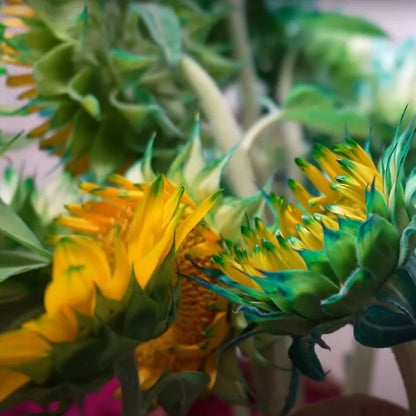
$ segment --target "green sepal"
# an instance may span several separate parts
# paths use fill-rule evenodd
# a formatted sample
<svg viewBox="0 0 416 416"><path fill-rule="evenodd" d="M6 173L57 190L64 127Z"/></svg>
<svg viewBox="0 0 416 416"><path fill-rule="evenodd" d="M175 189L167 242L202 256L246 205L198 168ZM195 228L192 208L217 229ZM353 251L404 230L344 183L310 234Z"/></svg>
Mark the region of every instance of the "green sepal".
<svg viewBox="0 0 416 416"><path fill-rule="evenodd" d="M116 139L119 137L119 120L116 114L109 115L99 123L99 129L94 138L90 151L90 157L92 173L94 176L94 180L101 183L106 179L108 175L115 172L120 166L125 159L125 150Z"/></svg>
<svg viewBox="0 0 416 416"><path fill-rule="evenodd" d="M413 320L407 314L395 312L385 307L378 305L373 305L360 314L356 319L354 323L354 336L357 341L366 346L378 348L392 347L401 343L410 341L416 339L416 326Z"/></svg>
<svg viewBox="0 0 416 416"><path fill-rule="evenodd" d="M186 371L179 373L165 373L151 389L142 393L143 408L148 409L156 398L158 403L162 406L166 413L173 416L185 416L196 399L203 393L207 386L209 381L209 377L206 373L197 371Z"/></svg>
<svg viewBox="0 0 416 416"><path fill-rule="evenodd" d="M131 127L138 133L144 132L149 129L153 131L159 129L169 136L176 137L182 137L180 132L168 117L162 107L158 105L152 95L148 92L144 90L140 90L136 95L141 95L137 97L135 102L127 102L122 99L123 94L118 90L114 90L110 95L110 101L112 105L126 120Z"/></svg>
<svg viewBox="0 0 416 416"><path fill-rule="evenodd" d="M52 360L50 356L42 358L17 365L9 366L6 368L17 371L26 375L34 382L40 384L44 383L48 378L51 372L52 368Z"/></svg>
<svg viewBox="0 0 416 416"><path fill-rule="evenodd" d="M138 55L129 51L121 49L113 48L110 52L110 58L112 66L115 72L121 73L140 70L141 71L145 70L149 68L156 63L158 57L153 55Z"/></svg>
<svg viewBox="0 0 416 416"><path fill-rule="evenodd" d="M363 308L374 293L380 282L375 277L372 273L364 269L356 269L346 280L339 293L333 295L328 298L321 301L322 308L329 314L333 316L342 316L354 312Z"/></svg>
<svg viewBox="0 0 416 416"><path fill-rule="evenodd" d="M375 185L375 181L373 181L370 188L365 188L365 192L366 212L368 217L371 214L377 214L386 219L387 221L390 217L389 208L386 201L384 197L381 193L376 190Z"/></svg>
<svg viewBox="0 0 416 416"><path fill-rule="evenodd" d="M400 242L400 253L398 262L398 266L402 266L406 262L413 257L413 255L416 245L416 217L413 217L411 222L408 225L402 232Z"/></svg>
<svg viewBox="0 0 416 416"><path fill-rule="evenodd" d="M247 321L251 323L256 323L259 331L273 335L294 335L298 336L305 335L312 328L313 323L306 319L293 313L279 311L273 312L264 312L253 306L244 306L239 309L244 315Z"/></svg>
<svg viewBox="0 0 416 416"><path fill-rule="evenodd" d="M398 265L400 246L400 235L396 228L383 218L373 213L361 226L357 238L357 257L359 266L364 269L371 271L380 284L385 280Z"/></svg>
<svg viewBox="0 0 416 416"><path fill-rule="evenodd" d="M310 337L295 337L288 351L289 356L296 368L305 375L316 381L323 381L325 377L325 373L315 351L315 346L316 342Z"/></svg>
<svg viewBox="0 0 416 416"><path fill-rule="evenodd" d="M0 233L4 233L8 237L42 257L49 262L52 256L50 252L46 250L38 239L29 228L13 210L13 209L0 200Z"/></svg>
<svg viewBox="0 0 416 416"><path fill-rule="evenodd" d="M33 253L25 251L19 250L8 251L6 250L0 250L0 283L9 278L13 276L21 274L29 271L43 268L49 266L49 261L43 257ZM0 292L2 287L0 284Z"/></svg>
<svg viewBox="0 0 416 416"><path fill-rule="evenodd" d="M34 76L36 80L36 86L39 94L47 96L57 96L61 94L66 94L68 90L68 84L70 80L75 72L73 60L73 56L74 48L73 44L67 43L63 43L51 50L38 61L34 66Z"/></svg>
<svg viewBox="0 0 416 416"><path fill-rule="evenodd" d="M173 244L167 257L155 271L148 283L145 289L141 288L136 279L132 276L131 283L131 295L126 309L123 326L123 335L141 342L154 338L165 332L176 317L176 310L179 305L180 293L180 280L175 287L171 287L175 271L175 249Z"/></svg>
<svg viewBox="0 0 416 416"><path fill-rule="evenodd" d="M298 252L307 265L307 269L311 271L319 274L324 275L330 279L333 283L337 285L339 284L339 280L330 264L328 257L325 251L309 250L299 250Z"/></svg>
<svg viewBox="0 0 416 416"><path fill-rule="evenodd" d="M140 4L135 4L131 3L129 8L131 12L135 13L139 16L146 27L150 36L155 43L161 47L164 57L171 68L178 67L182 52L182 33L180 23L173 9L159 4L152 4L148 3Z"/></svg>
<svg viewBox="0 0 416 416"><path fill-rule="evenodd" d="M306 270L287 270L279 272L270 272L264 271L266 278L253 278L266 292L271 294L276 291L280 293L286 301L288 301L293 309L302 316L308 319L317 320L325 318L327 314L321 309L320 300L329 296L338 291L338 286L333 283L330 279L323 275Z"/></svg>
<svg viewBox="0 0 416 416"><path fill-rule="evenodd" d="M217 364L218 372L213 390L213 394L228 403L236 405L245 406L249 406L249 398L252 394L242 372L237 355L237 348L227 348L219 352L219 355Z"/></svg>
<svg viewBox="0 0 416 416"><path fill-rule="evenodd" d="M405 195L404 193L405 204L409 217L412 217L414 214L414 208L416 205L416 168L410 172L410 173L407 178L405 188Z"/></svg>
<svg viewBox="0 0 416 416"><path fill-rule="evenodd" d="M392 305L402 312L408 315L416 325L416 283L414 279L414 264L408 264L401 268L400 268L393 273L380 288L377 292L377 298L384 302L388 303ZM406 270L407 266L411 268L410 270Z"/></svg>
<svg viewBox="0 0 416 416"><path fill-rule="evenodd" d="M408 224L410 220L405 204L404 193L402 185L398 182L393 184L389 197L389 203L390 215L393 223L400 231L404 229Z"/></svg>
<svg viewBox="0 0 416 416"><path fill-rule="evenodd" d="M349 233L352 235L357 236L360 228L363 223L364 222L359 220L355 220L348 218L338 217L339 230L344 231Z"/></svg>
<svg viewBox="0 0 416 416"><path fill-rule="evenodd" d="M355 269L357 264L356 251L356 239L350 233L340 230L333 230L323 226L324 236L324 250L331 266L341 283L351 274L351 272Z"/></svg>
<svg viewBox="0 0 416 416"><path fill-rule="evenodd" d="M101 117L101 107L94 90L100 88L97 84L100 76L95 68L87 67L77 73L70 81L68 85L68 94L72 99L80 104L89 115L97 120Z"/></svg>
<svg viewBox="0 0 416 416"><path fill-rule="evenodd" d="M95 136L97 129L97 124L95 120L82 109L79 109L74 116L72 127L72 131L68 139L66 152L63 158L67 157L70 161L81 157L87 153L92 143L91 139Z"/></svg>

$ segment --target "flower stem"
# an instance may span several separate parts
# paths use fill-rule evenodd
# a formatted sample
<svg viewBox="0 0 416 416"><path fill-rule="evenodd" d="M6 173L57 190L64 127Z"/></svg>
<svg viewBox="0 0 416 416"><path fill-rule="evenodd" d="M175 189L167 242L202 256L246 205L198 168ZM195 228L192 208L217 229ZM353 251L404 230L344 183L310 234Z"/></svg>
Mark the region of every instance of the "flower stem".
<svg viewBox="0 0 416 416"><path fill-rule="evenodd" d="M229 32L233 45L235 58L245 63L239 73L239 77L241 89L241 99L243 114L243 125L246 129L258 119L260 112L256 91L256 85L257 83L250 42L245 14L246 0L225 0L232 9L229 19Z"/></svg>
<svg viewBox="0 0 416 416"><path fill-rule="evenodd" d="M134 350L122 356L116 365L116 374L118 377L121 385L122 403L122 416L141 416L141 397L138 370L134 354Z"/></svg>
<svg viewBox="0 0 416 416"><path fill-rule="evenodd" d="M345 388L345 394L363 393L362 394L368 393L373 365L374 359L374 349L356 343L352 354L350 363L348 368L347 377Z"/></svg>
<svg viewBox="0 0 416 416"><path fill-rule="evenodd" d="M403 380L407 395L409 404L409 409L410 415L416 415L416 341L412 341L410 342L403 343L391 348L394 354Z"/></svg>
<svg viewBox="0 0 416 416"><path fill-rule="evenodd" d="M229 178L229 181L236 195L241 196L247 196L255 194L257 191L255 180L250 161L246 153L240 147L236 147L241 140L242 136L241 130L230 110L229 106L215 82L201 66L189 56L183 56L180 65L180 69L184 79L193 90L199 99L200 105L212 127L214 139L221 150L225 153L234 149L233 155L229 163L226 172Z"/></svg>

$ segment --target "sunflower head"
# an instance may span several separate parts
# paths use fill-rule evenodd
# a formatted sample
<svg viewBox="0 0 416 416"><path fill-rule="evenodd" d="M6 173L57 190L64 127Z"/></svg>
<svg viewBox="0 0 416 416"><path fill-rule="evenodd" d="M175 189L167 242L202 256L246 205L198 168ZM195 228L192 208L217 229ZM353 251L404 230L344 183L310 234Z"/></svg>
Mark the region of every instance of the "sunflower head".
<svg viewBox="0 0 416 416"><path fill-rule="evenodd" d="M28 87L20 93L19 98L29 100L23 107L10 113L22 115L37 112L45 118L44 122L29 132L29 136L41 139L41 147L46 148L63 157L69 169L77 173L91 171L100 182L110 173L126 167L121 164L143 155L146 145L141 138L148 138L156 131L158 138L154 154L160 168L164 166L181 138L181 128L188 126L192 121L194 102L179 76L179 62L184 51L206 61L206 65L220 78L234 67L224 58L211 51L212 46L204 46L204 39L218 19L224 17L214 7L209 11L182 3L172 2L162 5L154 2L93 0L86 6L84 1L26 1L16 3L8 0L2 7L3 27L1 43L3 62L27 69L16 74L7 76L7 86L12 87Z"/></svg>
<svg viewBox="0 0 416 416"><path fill-rule="evenodd" d="M415 338L416 332L411 324L414 320L413 300L416 293L414 282L414 213L413 195L415 191L413 173L406 177L404 163L413 138L413 126L409 125L402 133L400 125L391 144L385 151L378 170L367 152L350 138L330 150L322 146L317 147L314 154L320 168L303 160L297 160L298 165L318 192L311 194L299 183L291 181L290 185L298 202L292 204L273 194L269 200L277 212L278 224L273 233L258 219L253 226L242 228L244 245L229 243L226 250L214 259L223 271L216 284L201 282L206 286L236 303L247 321L257 325L255 331L293 335L294 341L289 352L292 359L303 372L317 379L324 378L324 372L314 352L314 343L326 347L320 336L348 323L354 323L356 339L366 345L380 347L389 346ZM389 321L391 328L382 324Z"/></svg>
<svg viewBox="0 0 416 416"><path fill-rule="evenodd" d="M21 386L25 385L3 403L5 407L25 397L47 402L66 395L64 386L68 383L83 394L112 377L116 362L125 351L136 349L142 388L148 390L157 382L175 386L177 381L190 383L194 392L204 390L209 382L215 382L216 366L215 351L228 334L229 326L226 315L227 303L216 295L181 277L196 268L211 266L210 257L220 250L219 236L201 221L213 206L218 194L211 195L199 204L194 203L183 189L163 176L157 176L153 181L136 184L119 175L109 177L114 186L101 187L91 183L83 183L80 188L91 197L85 202L66 205L71 216L61 216L57 223L76 232L55 237L52 279L44 294L44 312L36 318L25 322L0 336L0 348L4 354L1 371L17 371L16 383L12 386L4 381L0 389L4 398ZM7 347L8 340L16 338L16 349L20 348L19 339L28 335L44 340L39 353L21 360L13 358L14 350ZM49 380L54 380L55 388L48 387Z"/></svg>

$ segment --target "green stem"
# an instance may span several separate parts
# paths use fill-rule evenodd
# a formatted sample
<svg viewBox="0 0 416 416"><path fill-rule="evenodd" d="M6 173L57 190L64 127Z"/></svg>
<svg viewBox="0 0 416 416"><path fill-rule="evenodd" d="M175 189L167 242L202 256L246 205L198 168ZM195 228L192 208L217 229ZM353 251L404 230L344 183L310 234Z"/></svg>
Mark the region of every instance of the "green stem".
<svg viewBox="0 0 416 416"><path fill-rule="evenodd" d="M284 407L291 382L291 373L272 367L266 367L263 365L253 365L253 371L256 394L260 411L263 416L278 416ZM280 364L278 366L290 368L292 364L287 353L287 337L282 337L271 345L264 355L267 360L273 364Z"/></svg>
<svg viewBox="0 0 416 416"><path fill-rule="evenodd" d="M371 375L373 367L374 357L374 349L356 343L352 354L347 373L347 378L344 390L345 394L355 394L357 393L364 394L368 393L371 379Z"/></svg>
<svg viewBox="0 0 416 416"><path fill-rule="evenodd" d="M246 4L245 0L226 0L232 10L229 19L229 31L233 46L235 58L245 63L239 73L239 77L241 89L241 99L243 114L243 125L246 129L253 124L258 118L260 114L260 109L256 91L257 79L253 61L250 41L248 33L247 24L245 13Z"/></svg>
<svg viewBox="0 0 416 416"><path fill-rule="evenodd" d="M282 120L283 116L283 112L280 110L276 110L261 118L250 128L244 136L241 146L245 152L249 153L250 150L256 142L268 128Z"/></svg>
<svg viewBox="0 0 416 416"><path fill-rule="evenodd" d="M416 341L406 342L407 343L400 344L392 348L394 354L403 380L406 391L409 404L409 411L412 416L416 415Z"/></svg>
<svg viewBox="0 0 416 416"><path fill-rule="evenodd" d="M214 139L221 150L225 153L229 152L234 149L233 155L228 165L226 172L230 183L236 195L241 196L247 196L252 195L258 192L250 161L247 155L241 147L236 147L242 139L242 133L240 128L232 114L229 107L217 85L209 75L198 63L188 56L183 56L180 65L180 69L185 80L194 91L198 98L201 107L212 128Z"/></svg>
<svg viewBox="0 0 416 416"><path fill-rule="evenodd" d="M122 416L141 416L141 397L137 363L134 354L134 350L122 356L116 365L116 374L118 377L121 385L122 403Z"/></svg>

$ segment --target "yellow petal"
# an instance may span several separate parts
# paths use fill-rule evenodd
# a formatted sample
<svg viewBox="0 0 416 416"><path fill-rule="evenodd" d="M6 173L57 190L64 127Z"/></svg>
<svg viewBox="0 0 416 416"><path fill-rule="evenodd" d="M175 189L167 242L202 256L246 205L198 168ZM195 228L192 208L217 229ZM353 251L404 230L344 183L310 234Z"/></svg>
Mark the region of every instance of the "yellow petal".
<svg viewBox="0 0 416 416"><path fill-rule="evenodd" d="M175 241L176 247L180 247L180 246L187 235L203 218L211 209L214 205L221 193L218 192L207 198L186 218L181 222L177 228L176 232Z"/></svg>
<svg viewBox="0 0 416 416"><path fill-rule="evenodd" d="M6 399L10 395L24 385L30 381L30 378L26 375L22 373L15 371L7 369L0 369L0 402Z"/></svg>
<svg viewBox="0 0 416 416"><path fill-rule="evenodd" d="M35 360L47 356L51 348L51 346L36 332L21 327L20 329L9 331L0 335L0 366L7 366L16 365Z"/></svg>

